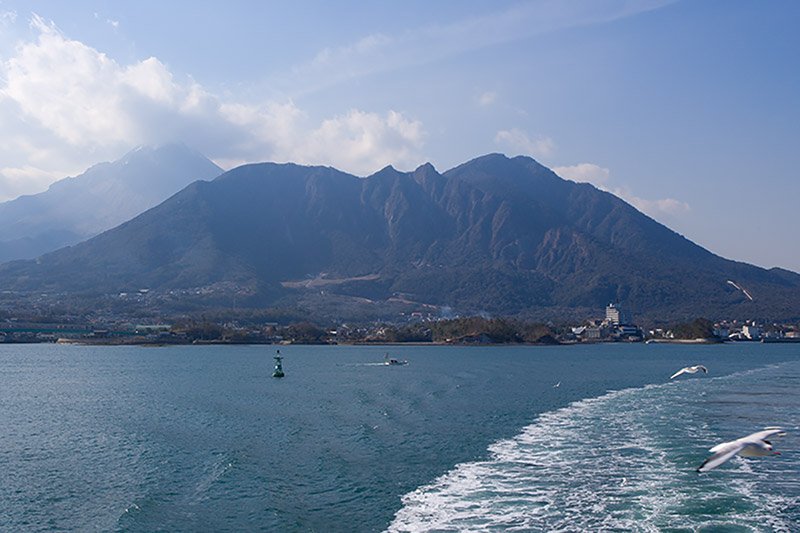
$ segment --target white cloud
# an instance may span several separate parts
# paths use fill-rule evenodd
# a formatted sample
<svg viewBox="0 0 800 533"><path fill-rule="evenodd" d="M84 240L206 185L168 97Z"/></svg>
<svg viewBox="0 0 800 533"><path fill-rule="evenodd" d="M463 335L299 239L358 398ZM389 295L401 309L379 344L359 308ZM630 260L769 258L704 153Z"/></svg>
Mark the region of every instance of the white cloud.
<svg viewBox="0 0 800 533"><path fill-rule="evenodd" d="M406 119L401 113L390 111L384 116L376 113L368 113L357 110L350 110L347 114L326 120L309 135L306 144L294 146L293 160L310 164L330 164L351 170L362 175L369 174L381 168L390 162L403 168L419 164L418 151L422 146L425 135L421 122Z"/></svg>
<svg viewBox="0 0 800 533"><path fill-rule="evenodd" d="M14 11L0 11L0 27L9 26L15 23L18 14Z"/></svg>
<svg viewBox="0 0 800 533"><path fill-rule="evenodd" d="M491 105L495 102L497 98L497 93L490 91L481 93L478 97L478 104L485 107Z"/></svg>
<svg viewBox="0 0 800 533"><path fill-rule="evenodd" d="M554 167L552 170L561 177L578 182L584 182L593 184L598 188L619 197L643 212L656 219L664 215L671 216L677 216L690 210L690 206L685 202L671 198L649 200L635 195L628 187L610 186L610 170L595 164L587 163L582 163L571 166Z"/></svg>
<svg viewBox="0 0 800 533"><path fill-rule="evenodd" d="M0 168L0 182L4 188L11 193L7 195L8 199L24 193L29 190L32 186L37 189L44 189L51 183L56 180L64 177L64 176L48 172L43 172L41 169L28 165L18 168Z"/></svg>
<svg viewBox="0 0 800 533"><path fill-rule="evenodd" d="M554 167L552 170L561 177L578 182L583 182L590 183L600 188L604 187L609 180L610 174L609 169L601 167L597 165L589 163L583 163L571 166Z"/></svg>
<svg viewBox="0 0 800 533"><path fill-rule="evenodd" d="M690 206L685 202L671 198L652 200L641 198L631 194L624 189L615 189L613 193L627 201L641 211L657 219L661 215L665 215L676 216L690 211Z"/></svg>
<svg viewBox="0 0 800 533"><path fill-rule="evenodd" d="M97 50L65 36L54 24L34 15L30 24L37 34L36 40L20 43L10 58L0 63L0 159L5 167L0 178L0 200L21 192L35 192L54 179L83 169L96 162L116 158L135 145L161 143L180 139L225 166L251 161L274 160L333 165L350 172L368 174L388 164L409 165L419 164L425 131L421 123L396 111L378 113L356 110L315 122L291 101L279 102L243 103L211 93L192 79L177 79L166 65L154 56L125 66ZM358 45L365 50L380 43L378 38Z"/></svg>
<svg viewBox="0 0 800 533"><path fill-rule="evenodd" d="M143 61L126 68L118 73L119 81L123 87L127 86L154 102L170 105L174 105L188 96L185 89L174 82L172 75L164 64L153 56ZM197 95L192 95L196 99Z"/></svg>
<svg viewBox="0 0 800 533"><path fill-rule="evenodd" d="M555 149L555 144L552 139L543 136L532 138L525 132L519 129L512 129L498 131L495 137L495 143L522 154L529 155L540 158L545 158L551 156Z"/></svg>
<svg viewBox="0 0 800 533"><path fill-rule="evenodd" d="M34 16L30 25L39 31L38 41L20 44L15 55L3 65L5 85L2 89L5 95L17 105L27 117L34 120L73 146L80 146L90 140L106 144L122 141L129 137L132 127L131 118L124 110L124 83L120 67L106 56L78 42L65 39L52 23L48 24L38 16Z"/></svg>
<svg viewBox="0 0 800 533"><path fill-rule="evenodd" d="M117 29L119 26L119 21L111 19L106 19L106 23L107 23L115 29Z"/></svg>

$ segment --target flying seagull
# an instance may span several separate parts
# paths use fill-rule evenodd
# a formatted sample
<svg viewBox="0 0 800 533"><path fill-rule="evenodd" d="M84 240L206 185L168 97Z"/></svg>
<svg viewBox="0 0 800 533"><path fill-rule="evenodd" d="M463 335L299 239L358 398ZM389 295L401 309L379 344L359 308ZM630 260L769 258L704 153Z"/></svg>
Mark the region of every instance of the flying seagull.
<svg viewBox="0 0 800 533"><path fill-rule="evenodd" d="M714 454L705 460L697 469L698 472L706 472L715 468L738 454L739 455L751 457L758 456L779 455L780 452L773 451L773 445L766 439L772 435L780 436L784 436L785 432L780 428L776 427L770 427L763 430L735 440L719 444L713 447L708 450Z"/></svg>
<svg viewBox="0 0 800 533"><path fill-rule="evenodd" d="M693 374L699 371L706 373L708 372L707 368L702 365L695 365L693 366L685 367L681 369L672 375L669 379L673 379L678 376L684 373L691 373Z"/></svg>

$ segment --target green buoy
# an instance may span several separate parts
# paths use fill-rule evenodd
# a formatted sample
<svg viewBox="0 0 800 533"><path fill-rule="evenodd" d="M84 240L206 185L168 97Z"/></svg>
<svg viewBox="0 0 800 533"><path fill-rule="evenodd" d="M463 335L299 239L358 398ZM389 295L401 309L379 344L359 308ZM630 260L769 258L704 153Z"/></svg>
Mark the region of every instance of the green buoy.
<svg viewBox="0 0 800 533"><path fill-rule="evenodd" d="M280 350L277 350L277 354L274 356L275 362L274 373L273 371L272 377L279 378L284 377L284 373L282 367L282 357L280 354Z"/></svg>

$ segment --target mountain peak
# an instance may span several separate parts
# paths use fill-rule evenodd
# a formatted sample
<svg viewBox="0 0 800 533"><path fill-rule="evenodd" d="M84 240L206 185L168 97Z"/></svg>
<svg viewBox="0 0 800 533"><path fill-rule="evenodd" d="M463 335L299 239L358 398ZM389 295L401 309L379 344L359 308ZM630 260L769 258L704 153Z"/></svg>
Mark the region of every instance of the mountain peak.
<svg viewBox="0 0 800 533"><path fill-rule="evenodd" d="M546 168L531 156L521 155L510 157L502 153L491 153L478 157L464 164L465 165L508 165L512 164L517 165L531 165L538 168Z"/></svg>
<svg viewBox="0 0 800 533"><path fill-rule="evenodd" d="M80 175L59 180L42 193L23 197L0 204L0 261L33 257L66 245L74 244L124 222L161 202L193 181L212 178L222 173L222 169L196 151L181 143L169 143L155 146L139 146L115 161L95 164Z"/></svg>
<svg viewBox="0 0 800 533"><path fill-rule="evenodd" d="M431 172L438 173L438 172L432 163L428 162L426 162L415 169L414 173L429 173Z"/></svg>
<svg viewBox="0 0 800 533"><path fill-rule="evenodd" d="M491 172L501 171L531 165L544 168L532 158L525 156L518 156L511 158L501 153L490 153L475 158L453 168L445 173L468 168L479 169Z"/></svg>
<svg viewBox="0 0 800 533"><path fill-rule="evenodd" d="M405 174L398 170L390 164L366 178L370 179L392 177L394 177Z"/></svg>

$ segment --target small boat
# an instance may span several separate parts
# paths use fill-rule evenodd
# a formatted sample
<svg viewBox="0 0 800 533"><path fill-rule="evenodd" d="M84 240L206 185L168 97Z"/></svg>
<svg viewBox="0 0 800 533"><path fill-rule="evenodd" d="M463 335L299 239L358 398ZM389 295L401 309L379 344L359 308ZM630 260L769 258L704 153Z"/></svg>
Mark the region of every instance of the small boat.
<svg viewBox="0 0 800 533"><path fill-rule="evenodd" d="M387 352L384 357L384 364L390 366L398 366L407 365L409 361L405 360L399 360L394 358L390 358Z"/></svg>

